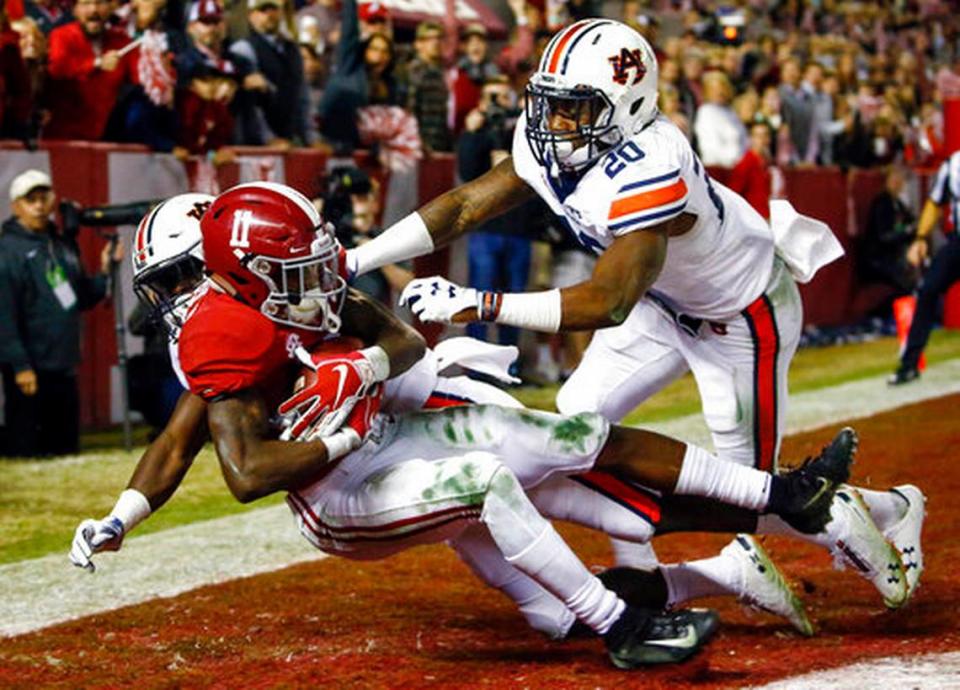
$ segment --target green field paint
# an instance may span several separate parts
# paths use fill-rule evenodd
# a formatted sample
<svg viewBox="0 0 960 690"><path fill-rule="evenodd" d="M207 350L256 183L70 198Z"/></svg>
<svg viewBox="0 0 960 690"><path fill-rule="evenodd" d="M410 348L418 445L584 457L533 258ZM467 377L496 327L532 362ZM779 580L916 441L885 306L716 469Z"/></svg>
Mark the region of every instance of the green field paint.
<svg viewBox="0 0 960 690"><path fill-rule="evenodd" d="M552 439L562 444L575 447L581 451L585 451L585 439L589 436L594 433L594 428L586 422L585 415L577 415L565 419L554 426Z"/></svg>

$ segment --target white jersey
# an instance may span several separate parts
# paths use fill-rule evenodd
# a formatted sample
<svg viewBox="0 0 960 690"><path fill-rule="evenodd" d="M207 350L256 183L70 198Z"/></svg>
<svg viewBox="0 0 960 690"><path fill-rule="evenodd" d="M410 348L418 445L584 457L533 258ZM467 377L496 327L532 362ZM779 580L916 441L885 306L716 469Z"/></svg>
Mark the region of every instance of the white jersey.
<svg viewBox="0 0 960 690"><path fill-rule="evenodd" d="M556 214L563 217L580 243L600 254L620 235L654 226L686 212L697 217L692 229L680 236L669 238L664 266L651 291L678 311L704 319L722 321L735 317L765 291L772 275L775 240L768 224L743 198L710 178L686 138L671 122L661 116L603 157L581 177L559 180L536 162L525 136L525 117L517 123L512 150L515 172L537 192Z"/></svg>

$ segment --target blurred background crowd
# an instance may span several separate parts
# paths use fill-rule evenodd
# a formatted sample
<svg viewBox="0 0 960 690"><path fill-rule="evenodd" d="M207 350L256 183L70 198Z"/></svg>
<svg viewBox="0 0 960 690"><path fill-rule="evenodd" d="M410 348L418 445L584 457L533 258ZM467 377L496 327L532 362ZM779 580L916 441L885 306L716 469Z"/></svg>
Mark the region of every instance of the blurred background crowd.
<svg viewBox="0 0 960 690"><path fill-rule="evenodd" d="M459 23L450 11L435 20L396 28L387 4L349 0L197 0L7 0L0 22L0 133L3 137L139 142L159 151L227 157L229 145L322 146L339 152L382 144L389 152L419 156L421 152L453 151L460 133L479 129L485 119L502 117L520 105L523 83L553 31L582 16L612 16L632 24L655 44L660 62L662 110L691 137L707 165L735 166L749 150L782 164L860 166L931 163L942 154L943 118L939 102L946 93L960 93L958 26L949 3L926 0L875 2L776 0L621 0L502 0L489 4L501 13L510 31L507 41L493 40L483 22Z"/></svg>

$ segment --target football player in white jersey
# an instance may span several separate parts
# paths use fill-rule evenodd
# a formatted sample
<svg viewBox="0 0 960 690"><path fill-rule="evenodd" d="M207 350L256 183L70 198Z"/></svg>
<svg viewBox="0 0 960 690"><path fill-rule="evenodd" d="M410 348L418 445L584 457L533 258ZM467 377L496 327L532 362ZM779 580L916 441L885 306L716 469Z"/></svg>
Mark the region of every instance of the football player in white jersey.
<svg viewBox="0 0 960 690"><path fill-rule="evenodd" d="M565 289L531 293L477 292L437 277L414 280L400 297L422 320L460 323L481 320L544 331L598 329L580 365L561 390L556 405L563 412L597 411L614 422L676 378L691 370L700 391L704 416L719 456L774 473L785 419L788 366L797 346L802 323L802 306L792 271L809 278L829 257L776 245L771 227L739 196L711 179L686 139L657 109L657 67L652 48L638 33L617 21L587 18L559 32L551 40L527 88L525 112L515 131L512 155L482 177L438 197L363 246L345 253L344 263L350 275L430 252L536 193L564 220L579 241L599 254L591 279ZM863 519L873 519L898 548L918 551L924 508L920 492L858 490L850 493ZM911 593L919 575L918 567L909 573ZM822 237L830 230L810 220Z"/></svg>

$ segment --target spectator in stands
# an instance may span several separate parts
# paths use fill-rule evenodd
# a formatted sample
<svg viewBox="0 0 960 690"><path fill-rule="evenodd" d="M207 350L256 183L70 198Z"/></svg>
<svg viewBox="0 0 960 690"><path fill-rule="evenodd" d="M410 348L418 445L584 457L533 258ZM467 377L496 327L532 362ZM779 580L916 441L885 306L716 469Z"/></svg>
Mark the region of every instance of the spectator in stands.
<svg viewBox="0 0 960 690"><path fill-rule="evenodd" d="M230 52L252 65L252 70L263 75L267 82L266 87L256 95L255 104L262 121L254 140L244 141L250 144L265 144L282 148L309 144L306 110L308 99L299 46L280 32L282 0L248 0L248 19L251 30L248 37L235 42L229 48Z"/></svg>
<svg viewBox="0 0 960 690"><path fill-rule="evenodd" d="M771 157L779 165L786 166L792 159L792 146L789 129L781 113L780 92L776 86L769 86L764 90L755 119L768 125L771 130Z"/></svg>
<svg viewBox="0 0 960 690"><path fill-rule="evenodd" d="M0 5L0 138L26 139L30 137L32 105L32 92L30 75L21 53L20 44L20 35L9 26L4 8Z"/></svg>
<svg viewBox="0 0 960 690"><path fill-rule="evenodd" d="M104 297L110 262L122 259L122 248L119 244L111 255L109 243L100 255L100 275L88 276L83 270L75 240L60 235L50 219L56 200L49 175L37 170L28 170L15 178L9 188L13 214L0 228L0 364L3 374L7 426L17 432L9 435L6 454L18 456L58 455L77 452L79 411L76 369L80 359L80 312L93 306Z"/></svg>
<svg viewBox="0 0 960 690"><path fill-rule="evenodd" d="M806 65L803 79L801 83L802 97L811 104L812 112L811 132L809 138L807 149L803 154L803 161L812 164L826 164L832 161L832 155L827 150L832 144L832 135L828 127L833 120L833 100L831 96L823 91L824 71L823 66L816 62L811 62Z"/></svg>
<svg viewBox="0 0 960 690"><path fill-rule="evenodd" d="M12 27L19 35L19 45L22 60L27 71L32 105L29 120L29 139L34 140L38 137L40 124L43 114L40 104L43 88L47 75L46 71L47 55L47 39L34 20L28 17L23 17L11 23Z"/></svg>
<svg viewBox="0 0 960 690"><path fill-rule="evenodd" d="M769 204L771 195L771 176L769 168L771 160L770 145L772 137L770 128L765 122L754 122L749 129L749 147L741 159L732 170L727 181L727 186L745 198L752 207L768 220L770 216Z"/></svg>
<svg viewBox="0 0 960 690"><path fill-rule="evenodd" d="M918 365L935 321L939 299L953 283L960 279L960 237L955 229L932 259L919 284L916 308L905 346L901 354L899 367L887 381L891 386L907 383L919 377ZM930 240L941 214L941 207L949 206L951 217L956 219L960 210L960 152L955 152L940 166L921 214L915 239L908 250L907 257L911 265L919 268L925 264L929 255Z"/></svg>
<svg viewBox="0 0 960 690"><path fill-rule="evenodd" d="M436 22L424 21L417 26L414 46L415 56L407 67L407 90L406 107L417 120L422 141L430 151L452 151L453 138L448 122L448 105L450 94L445 80L442 49L442 44L444 37L444 28Z"/></svg>
<svg viewBox="0 0 960 690"><path fill-rule="evenodd" d="M48 70L49 78L46 85L46 98L51 117L41 133L47 139L101 140L109 117L115 105L121 87L125 84L135 81L135 60L129 52L120 52L129 42L129 38L122 30L105 26L112 9L108 0L76 0L73 12L77 20L56 28L50 33Z"/></svg>
<svg viewBox="0 0 960 690"><path fill-rule="evenodd" d="M384 34L373 34L365 41L361 41L355 0L344 0L342 7L341 36L335 59L336 67L326 84L320 105L320 132L338 155L347 155L362 144L358 124L359 109L372 104L383 105L398 104L400 98L393 74L394 57L392 40Z"/></svg>
<svg viewBox="0 0 960 690"><path fill-rule="evenodd" d="M712 71L703 76L703 94L704 102L697 111L694 123L694 132L701 159L704 165L711 166L733 167L743 156L746 149L747 134L744 126L730 106L733 91L730 83L724 72Z"/></svg>
<svg viewBox="0 0 960 690"><path fill-rule="evenodd" d="M468 23L461 32L461 55L453 72L452 87L454 135L462 131L467 114L478 107L483 87L487 80L501 73L489 56L488 31L480 22Z"/></svg>
<svg viewBox="0 0 960 690"><path fill-rule="evenodd" d="M232 143L244 141L243 128L256 118L253 97L269 89L264 75L252 71L252 65L242 58L226 52L223 47L226 29L222 7L216 0L200 0L191 5L188 17L189 46L176 59L178 82L176 99L179 123L175 153L183 159L190 154L214 153L214 163L225 162L233 156L225 147Z"/></svg>
<svg viewBox="0 0 960 690"><path fill-rule="evenodd" d="M811 149L811 142L815 136L814 119L814 106L810 93L802 88L800 64L796 58L790 58L781 65L781 82L779 89L782 116L789 130L791 145L794 155L794 162L807 162L807 156Z"/></svg>
<svg viewBox="0 0 960 690"><path fill-rule="evenodd" d="M919 269L908 261L907 253L915 238L915 214L904 202L902 198L906 182L906 172L897 166L891 166L886 174L885 188L871 201L866 230L860 242L858 267L862 278L865 282L881 282L894 287L900 297L913 291L919 277Z"/></svg>
<svg viewBox="0 0 960 690"><path fill-rule="evenodd" d="M166 19L167 0L131 0L132 12L126 27L129 37L140 42L133 54L137 79L135 83L127 84L122 88L115 111L108 126L107 140L145 144L153 150L166 152L173 149L177 135L177 115L174 104L176 77L174 66L175 58L187 48L187 40L183 30L169 26Z"/></svg>

